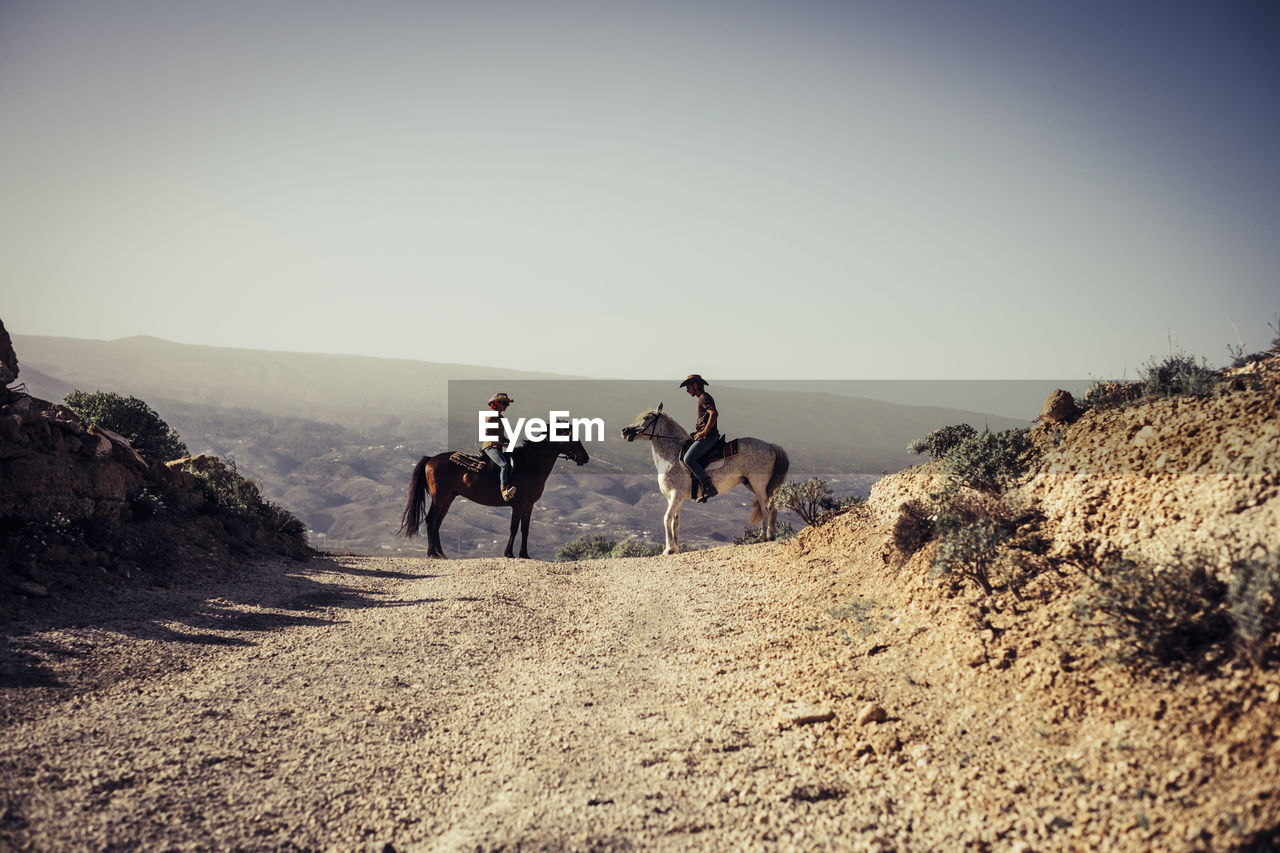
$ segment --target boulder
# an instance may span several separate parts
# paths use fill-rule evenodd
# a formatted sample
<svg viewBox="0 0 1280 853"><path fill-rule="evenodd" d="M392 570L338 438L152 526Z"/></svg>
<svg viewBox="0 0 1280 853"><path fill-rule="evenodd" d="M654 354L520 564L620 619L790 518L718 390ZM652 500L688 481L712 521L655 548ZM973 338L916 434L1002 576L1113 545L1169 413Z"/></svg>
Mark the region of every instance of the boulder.
<svg viewBox="0 0 1280 853"><path fill-rule="evenodd" d="M1049 394L1039 415L1036 420L1046 425L1070 423L1077 419L1082 411L1070 393L1061 389L1056 389Z"/></svg>

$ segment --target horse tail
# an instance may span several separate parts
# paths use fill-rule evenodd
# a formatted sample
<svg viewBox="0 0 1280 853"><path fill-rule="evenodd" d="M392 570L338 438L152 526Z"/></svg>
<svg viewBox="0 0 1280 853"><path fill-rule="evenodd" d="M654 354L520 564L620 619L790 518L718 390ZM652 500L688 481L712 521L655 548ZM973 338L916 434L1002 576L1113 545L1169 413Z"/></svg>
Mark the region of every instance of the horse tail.
<svg viewBox="0 0 1280 853"><path fill-rule="evenodd" d="M772 472L766 490L766 497L772 497L785 480L789 469L789 457L783 448L776 444L771 444L775 454Z"/></svg>
<svg viewBox="0 0 1280 853"><path fill-rule="evenodd" d="M430 458L424 455L414 468L410 479L406 506L402 518L400 532L407 538L417 535L426 514L426 505L428 499L426 485L426 466Z"/></svg>

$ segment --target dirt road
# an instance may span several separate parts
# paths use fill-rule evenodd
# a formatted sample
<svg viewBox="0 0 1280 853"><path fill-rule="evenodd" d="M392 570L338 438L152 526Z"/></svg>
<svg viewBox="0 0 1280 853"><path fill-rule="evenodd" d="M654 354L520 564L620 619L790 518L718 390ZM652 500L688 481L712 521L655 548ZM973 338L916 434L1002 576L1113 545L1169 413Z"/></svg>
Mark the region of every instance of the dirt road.
<svg viewBox="0 0 1280 853"><path fill-rule="evenodd" d="M264 565L214 586L124 593L87 611L66 611L42 624L12 624L0 675L3 731L0 753L0 846L44 850L295 850L686 849L815 846L852 830L872 835L863 804L824 765L823 723L805 724L790 702L822 699L783 692L756 652L770 641L761 624L789 624L778 608L795 594L768 572L752 571L753 558L783 546L759 546L661 558L564 564L500 560L438 561L346 557Z"/></svg>

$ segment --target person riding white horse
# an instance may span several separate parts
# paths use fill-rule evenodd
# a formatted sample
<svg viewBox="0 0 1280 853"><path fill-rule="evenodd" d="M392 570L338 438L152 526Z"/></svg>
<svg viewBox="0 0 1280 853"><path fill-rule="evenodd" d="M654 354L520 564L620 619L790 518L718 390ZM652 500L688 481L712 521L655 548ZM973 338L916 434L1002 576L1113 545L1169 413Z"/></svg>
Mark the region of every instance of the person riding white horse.
<svg viewBox="0 0 1280 853"><path fill-rule="evenodd" d="M752 493L752 509L748 524L759 524L764 538L771 541L776 535L777 510L769 501L784 481L789 468L788 455L782 447L760 439L742 436L731 443L734 452L727 454L725 459L710 463L712 469L704 472L722 494L740 485ZM673 419L663 412L661 402L657 408L642 412L635 421L620 431L626 441L650 440L660 490L669 503L664 518L666 545L664 553L677 553L679 549L680 506L686 500L691 500L692 474L684 463L682 450L691 436Z"/></svg>
<svg viewBox="0 0 1280 853"><path fill-rule="evenodd" d="M497 419L500 426L499 432L500 440L482 442L481 451L497 465L499 473L500 489L503 499L509 503L516 497L516 488L510 484L511 464L509 455L502 450L510 442L511 430L503 415L508 406L515 401L504 393L497 393L487 402L490 409L497 412Z"/></svg>
<svg viewBox="0 0 1280 853"><path fill-rule="evenodd" d="M693 476L700 483L700 492L697 502L703 503L718 493L710 478L700 463L700 459L716 444L720 437L718 426L718 412L714 399L705 389L708 384L699 374L690 374L680 385L691 396L697 398L697 408L695 429L692 435L693 442L685 453L682 460Z"/></svg>

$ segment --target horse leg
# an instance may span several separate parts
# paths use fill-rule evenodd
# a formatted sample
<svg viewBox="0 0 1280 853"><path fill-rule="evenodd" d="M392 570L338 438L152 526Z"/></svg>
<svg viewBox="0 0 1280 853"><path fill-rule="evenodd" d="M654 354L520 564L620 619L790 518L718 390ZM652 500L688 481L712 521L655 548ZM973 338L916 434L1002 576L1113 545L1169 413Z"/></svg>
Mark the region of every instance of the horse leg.
<svg viewBox="0 0 1280 853"><path fill-rule="evenodd" d="M531 503L524 511L521 516L520 522L521 534L521 546L519 554L519 558L530 559L527 547L528 534L533 506Z"/></svg>
<svg viewBox="0 0 1280 853"><path fill-rule="evenodd" d="M520 511L519 507L513 507L510 525L510 531L509 538L504 551L504 557L509 558L514 558L513 544L515 539L520 520Z"/></svg>
<svg viewBox="0 0 1280 853"><path fill-rule="evenodd" d="M426 520L428 539L428 557L441 558L447 558L441 546L440 529L441 523L456 495L450 494L432 501L432 505L428 512Z"/></svg>
<svg viewBox="0 0 1280 853"><path fill-rule="evenodd" d="M679 492L673 490L668 499L669 503L668 508L664 516L664 529L666 540L665 554L673 554L678 553L679 549L678 537L680 508L684 499Z"/></svg>

